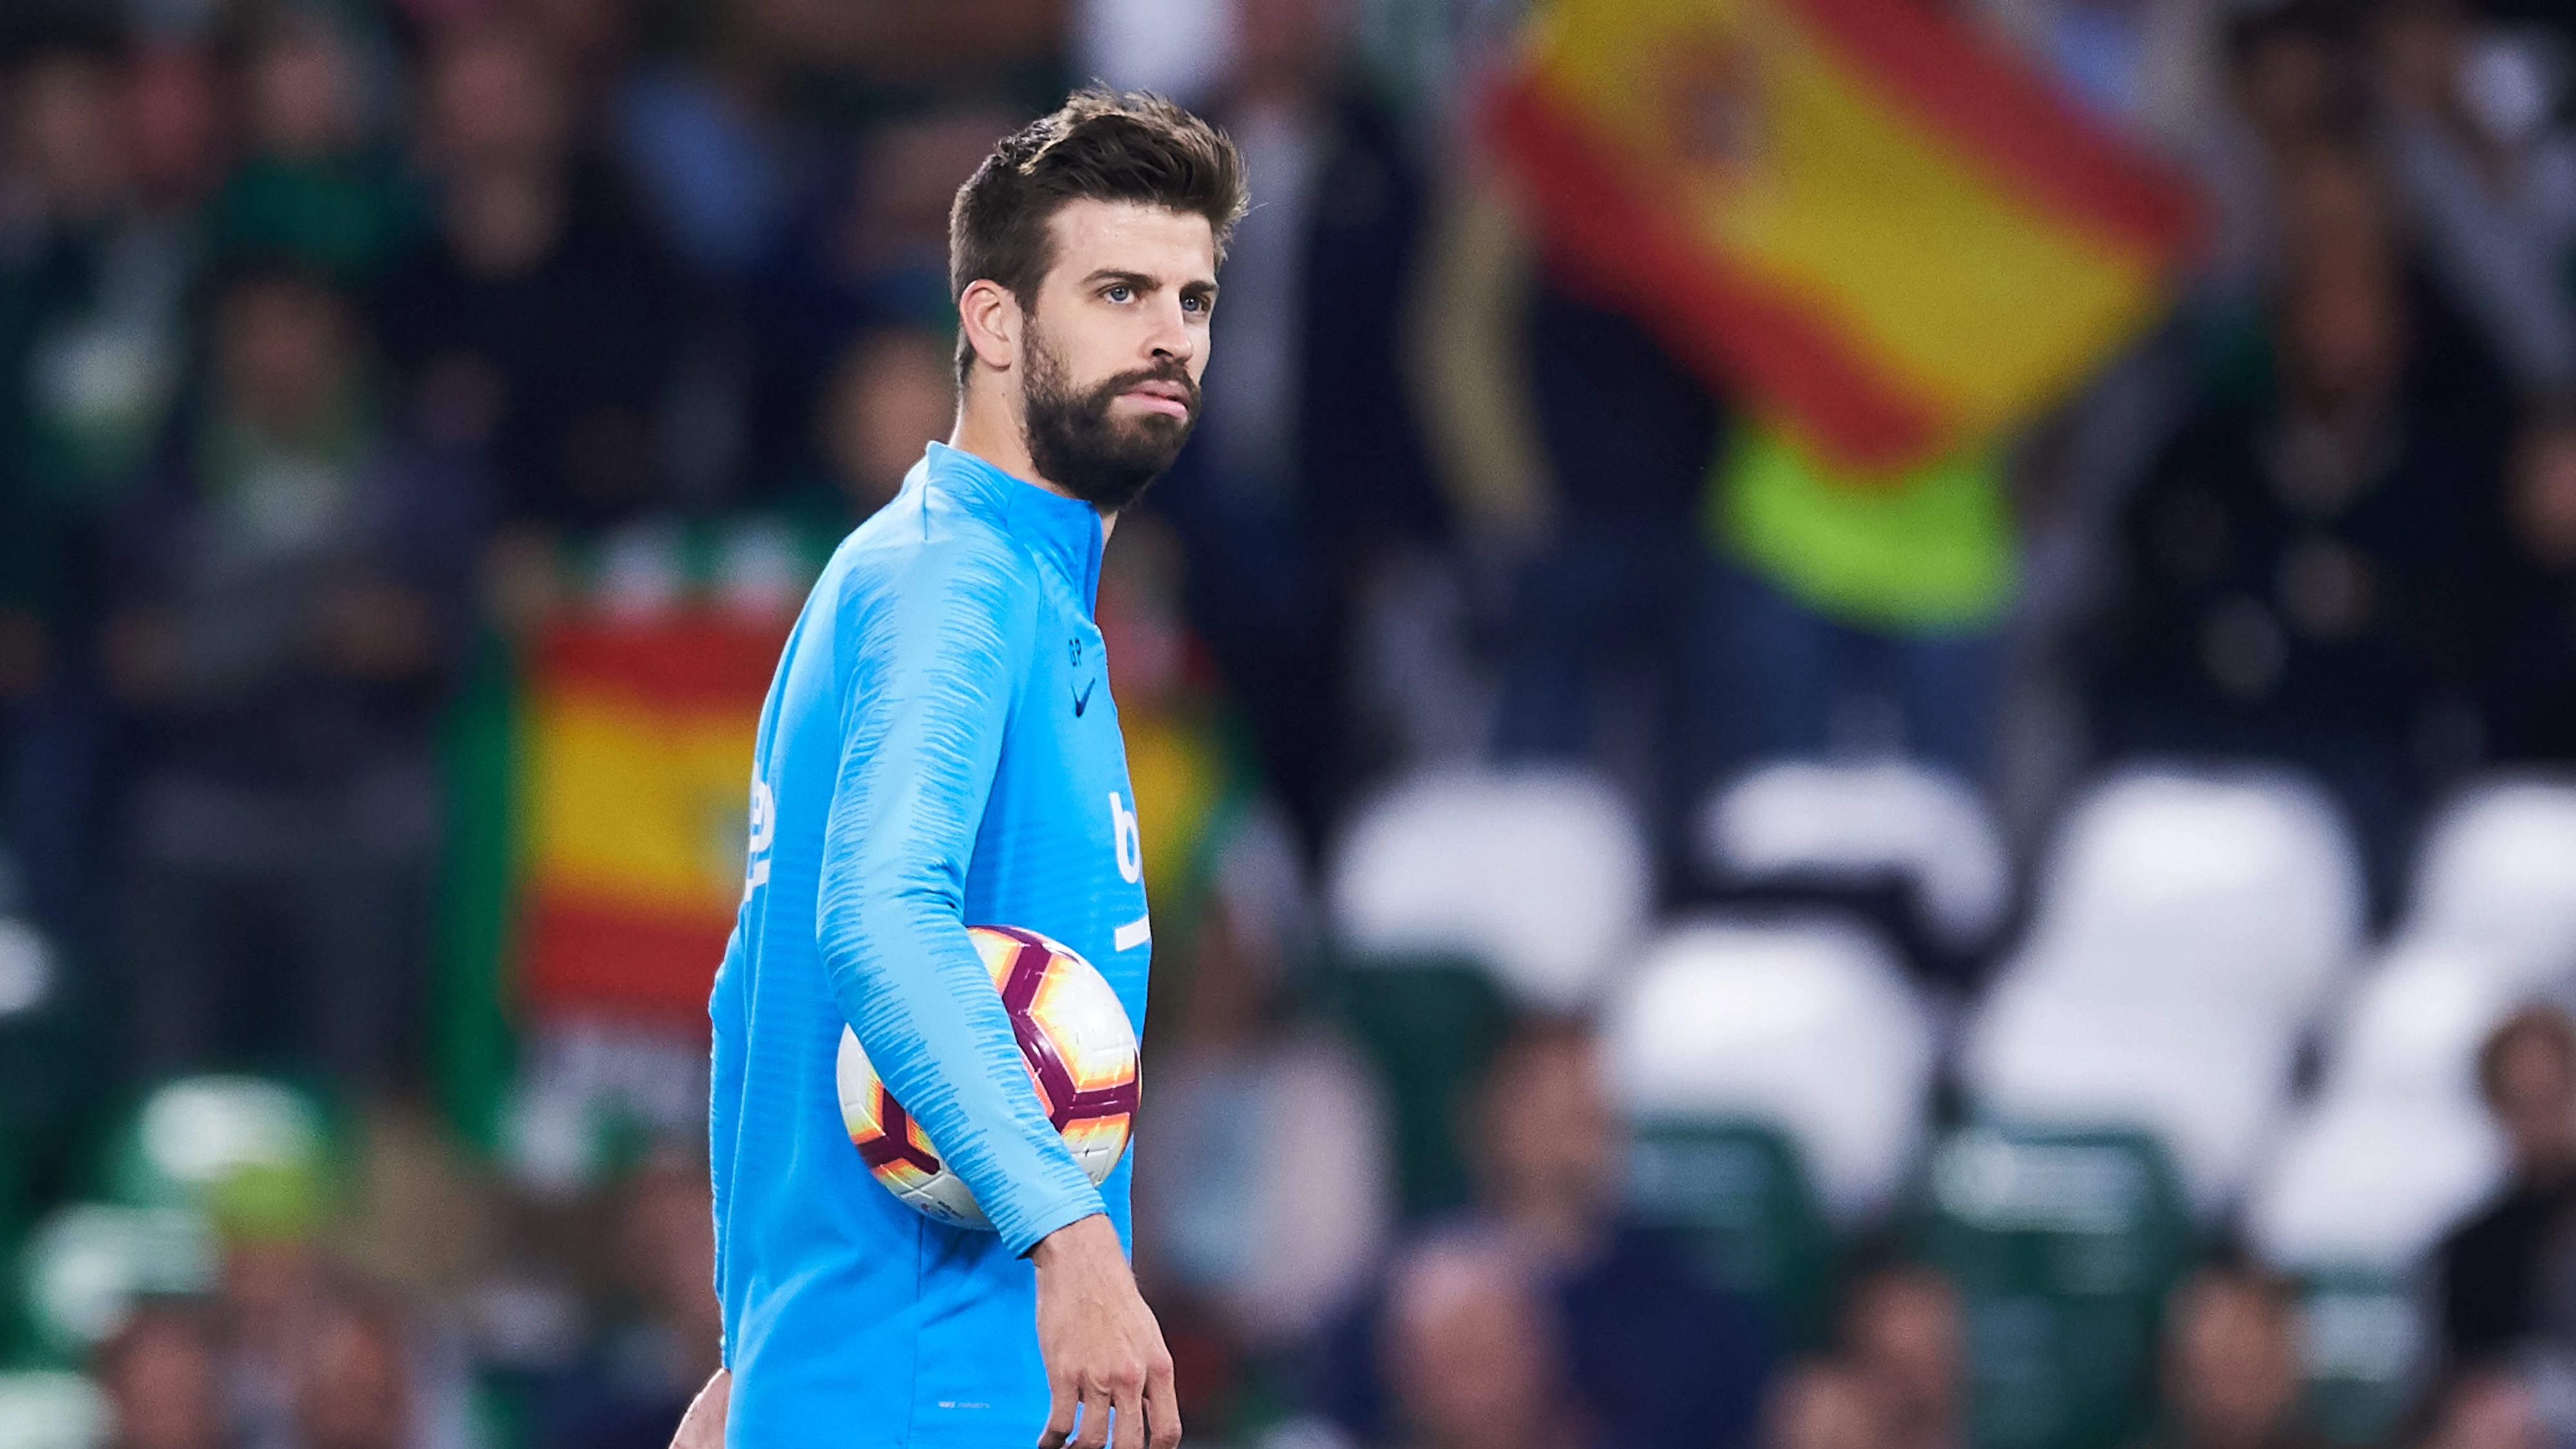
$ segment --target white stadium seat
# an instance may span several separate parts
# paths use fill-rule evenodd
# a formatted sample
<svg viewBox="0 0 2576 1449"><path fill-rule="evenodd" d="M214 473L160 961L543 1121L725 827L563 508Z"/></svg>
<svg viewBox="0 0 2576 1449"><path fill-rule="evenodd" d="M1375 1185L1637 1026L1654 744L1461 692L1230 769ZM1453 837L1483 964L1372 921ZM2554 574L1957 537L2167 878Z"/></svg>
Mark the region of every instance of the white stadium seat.
<svg viewBox="0 0 2576 1449"><path fill-rule="evenodd" d="M2316 787L2294 774L2267 768L2203 769L2149 766L2126 769L2095 787L2073 808L2043 875L2031 934L2011 970L2166 987L2178 997L2300 1021L2313 1012L2359 947L2365 908L2359 860L2339 815Z"/></svg>
<svg viewBox="0 0 2576 1449"><path fill-rule="evenodd" d="M2044 873L2030 933L1978 1007L1964 1043L1962 1078L1978 1110L2003 1123L2066 1129L2135 1128L2160 1140L2201 1215L2217 1215L2242 1197L2287 1108L2297 1050L2315 1015L2360 947L2364 898L2358 859L2338 814L2313 784L2277 769L2141 766L2124 769L2090 789L2071 810Z"/></svg>
<svg viewBox="0 0 2576 1449"><path fill-rule="evenodd" d="M93 1449L110 1443L115 1427L105 1394L84 1375L67 1369L0 1371L0 1449Z"/></svg>
<svg viewBox="0 0 2576 1449"><path fill-rule="evenodd" d="M2535 983L2520 980L2479 949L2459 942L2407 937L2391 946L2378 965L2358 983L2335 1022L2327 1058L2327 1094L2476 1105L2475 1058L2487 1035L2515 1009L2536 996Z"/></svg>
<svg viewBox="0 0 2576 1449"><path fill-rule="evenodd" d="M2409 1272L2443 1235L2495 1187L2503 1168L2502 1150L2492 1125L2475 1104L2451 1096L2415 1097L2332 1093L2291 1133L2250 1198L2244 1224L2248 1240L2263 1260L2283 1270L2364 1270L2393 1275Z"/></svg>
<svg viewBox="0 0 2576 1449"><path fill-rule="evenodd" d="M0 916L0 1020L31 1013L47 1005L54 992L55 976L52 958L44 940L30 922Z"/></svg>
<svg viewBox="0 0 2576 1449"><path fill-rule="evenodd" d="M2526 979L2576 966L2576 782L2551 777L2501 777L2463 791L2440 813L2419 856L2415 892L2402 933L2409 938L2474 945L2500 966Z"/></svg>
<svg viewBox="0 0 2576 1449"><path fill-rule="evenodd" d="M1441 773L1409 781L1364 807L1336 855L1329 876L1329 904L1338 940L1361 961L1459 953L1480 961L1511 994L1532 1005L1564 1009L1588 1003L1645 930L1651 902L1650 862L1641 833L1622 797L1606 783L1577 771Z"/></svg>
<svg viewBox="0 0 2576 1449"><path fill-rule="evenodd" d="M1775 921L1714 921L1681 926L1658 939L1613 995L1605 1016L1605 1050L1612 1081L1625 1107L1638 1118L1752 1122L1776 1128L1794 1142L1827 1213L1846 1223L1886 1207L1921 1149L1934 1044L1929 1016L1886 946L1861 927L1830 919L1800 918Z"/></svg>
<svg viewBox="0 0 2576 1449"><path fill-rule="evenodd" d="M2247 1235L2268 1261L2288 1269L2405 1273L2495 1185L2504 1167L2501 1145L2476 1084L2476 1057L2487 1036L2516 1008L2566 988L2529 959L2495 951L2495 938L2452 931L2402 935L2358 984L2334 1022L2320 1096L2271 1161L2248 1206Z"/></svg>
<svg viewBox="0 0 2576 1449"><path fill-rule="evenodd" d="M1861 764L1786 762L1760 767L1711 797L1699 823L1698 846L1703 866L1719 884L1807 883L1859 886L1893 878L1911 884L1932 935L1951 949L1970 949L1993 935L2011 901L2011 862L1999 825L1983 797L1954 774L1917 764L1893 761Z"/></svg>
<svg viewBox="0 0 2576 1449"><path fill-rule="evenodd" d="M1982 1115L2012 1126L2071 1129L2123 1128L2147 1131L2162 1144L2198 1213L2219 1214L2239 1197L2287 1105L2297 1039L2261 1013L2214 1011L2167 991L2025 974L2003 978L1981 1004L1964 1041L1961 1076Z"/></svg>

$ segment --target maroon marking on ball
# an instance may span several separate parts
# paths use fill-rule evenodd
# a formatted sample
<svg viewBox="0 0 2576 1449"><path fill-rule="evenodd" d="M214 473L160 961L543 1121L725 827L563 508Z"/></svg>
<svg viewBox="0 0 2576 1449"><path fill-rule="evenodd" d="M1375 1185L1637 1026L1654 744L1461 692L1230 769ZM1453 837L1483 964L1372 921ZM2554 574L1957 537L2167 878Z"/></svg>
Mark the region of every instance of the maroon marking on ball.
<svg viewBox="0 0 2576 1449"><path fill-rule="evenodd" d="M911 1140L908 1115L880 1083L877 1089L878 1118L882 1135L876 1140L859 1144L863 1161L874 1170L899 1162L908 1163L924 1173L936 1175L944 1168L938 1157L923 1150Z"/></svg>
<svg viewBox="0 0 2576 1449"><path fill-rule="evenodd" d="M1056 950L1037 933L1006 926L976 927L1019 943L1000 988L1017 1043L1047 1107L1050 1125L1060 1133L1071 1123L1136 1112L1140 1101L1140 1082L1134 1074L1108 1087L1081 1091L1053 1041L1029 1014ZM939 1159L911 1142L906 1112L879 1083L878 1089L882 1138L860 1146L863 1159L874 1169L900 1160L932 1175L945 1169Z"/></svg>
<svg viewBox="0 0 2576 1449"><path fill-rule="evenodd" d="M1004 1003L1016 1019L1029 1010L1043 985L1054 954L1043 941L1014 933L1021 944L1006 975L1001 992Z"/></svg>

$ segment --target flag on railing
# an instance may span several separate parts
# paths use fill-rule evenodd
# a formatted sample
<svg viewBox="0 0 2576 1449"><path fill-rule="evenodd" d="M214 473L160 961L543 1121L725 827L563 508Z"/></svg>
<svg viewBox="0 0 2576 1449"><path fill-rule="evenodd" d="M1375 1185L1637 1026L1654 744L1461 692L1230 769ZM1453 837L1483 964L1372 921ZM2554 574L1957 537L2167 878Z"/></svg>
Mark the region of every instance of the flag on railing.
<svg viewBox="0 0 2576 1449"><path fill-rule="evenodd" d="M1908 465L2022 422L2060 397L2165 305L2167 282L2196 230L2193 196L2176 175L2077 112L2036 76L1924 0L1554 0L1540 8L1489 113L1492 128L1554 262L1569 282L1639 317L1763 420L1839 465L1880 469Z"/></svg>
<svg viewBox="0 0 2576 1449"><path fill-rule="evenodd" d="M742 897L750 768L759 712L786 635L787 622L702 611L642 619L578 618L550 625L531 650L521 705L518 815L522 874L517 950L519 997L540 1013L566 1010L693 1026L704 1023L706 997Z"/></svg>

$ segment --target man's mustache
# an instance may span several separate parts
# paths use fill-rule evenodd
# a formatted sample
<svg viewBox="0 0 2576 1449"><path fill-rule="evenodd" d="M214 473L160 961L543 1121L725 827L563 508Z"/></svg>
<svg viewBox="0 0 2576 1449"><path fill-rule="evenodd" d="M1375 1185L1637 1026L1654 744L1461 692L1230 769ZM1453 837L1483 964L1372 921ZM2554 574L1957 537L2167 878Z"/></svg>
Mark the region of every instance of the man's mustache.
<svg viewBox="0 0 2576 1449"><path fill-rule="evenodd" d="M1155 368L1141 369L1115 375L1095 388L1091 396L1095 411L1104 412L1112 400L1140 384L1148 382L1168 383L1181 387L1186 393L1185 405L1192 422L1200 409L1201 397L1199 384L1189 373L1185 364L1174 362Z"/></svg>

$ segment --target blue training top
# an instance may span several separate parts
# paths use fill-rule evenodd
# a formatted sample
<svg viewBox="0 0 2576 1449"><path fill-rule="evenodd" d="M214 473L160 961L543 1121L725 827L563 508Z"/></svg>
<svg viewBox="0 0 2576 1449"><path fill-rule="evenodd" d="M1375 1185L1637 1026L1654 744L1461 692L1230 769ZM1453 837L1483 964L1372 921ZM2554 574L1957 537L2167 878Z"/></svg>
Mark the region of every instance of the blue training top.
<svg viewBox="0 0 2576 1449"><path fill-rule="evenodd" d="M1031 928L1074 948L1102 971L1141 1028L1151 943L1133 798L1093 610L1104 532L1093 508L1010 476L976 456L933 443L896 498L841 543L790 635L758 727L746 896L713 992L712 1176L732 1445L1027 1446L1043 1429L1050 1398L1035 1335L1034 1270L1023 1255L1046 1234L1104 1208L1126 1237L1128 1164L1095 1190L1044 1116L1003 1005L965 931L971 923ZM997 1232L953 1229L918 1214L873 1180L845 1130L835 1090L835 1053L847 1022L890 1089L973 1191Z"/></svg>

